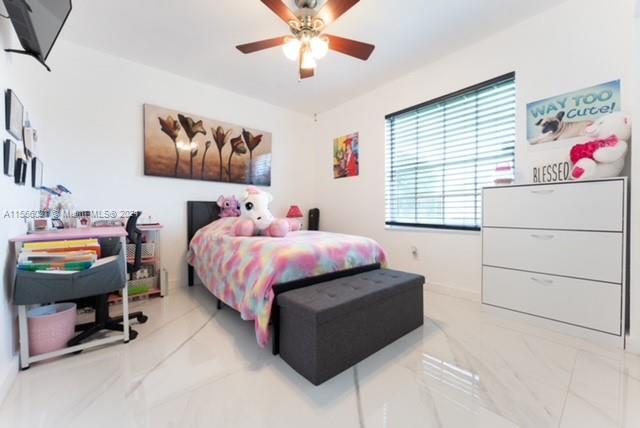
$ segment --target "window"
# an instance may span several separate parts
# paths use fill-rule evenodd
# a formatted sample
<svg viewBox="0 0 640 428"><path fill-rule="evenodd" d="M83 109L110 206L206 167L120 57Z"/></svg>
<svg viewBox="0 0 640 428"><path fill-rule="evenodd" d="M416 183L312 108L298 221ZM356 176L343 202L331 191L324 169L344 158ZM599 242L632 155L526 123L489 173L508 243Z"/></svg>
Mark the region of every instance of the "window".
<svg viewBox="0 0 640 428"><path fill-rule="evenodd" d="M497 165L514 167L515 143L515 74L511 73L492 80L386 116L386 152L387 164L386 187L386 225L479 230L481 222L481 191L483 187L492 184Z"/></svg>

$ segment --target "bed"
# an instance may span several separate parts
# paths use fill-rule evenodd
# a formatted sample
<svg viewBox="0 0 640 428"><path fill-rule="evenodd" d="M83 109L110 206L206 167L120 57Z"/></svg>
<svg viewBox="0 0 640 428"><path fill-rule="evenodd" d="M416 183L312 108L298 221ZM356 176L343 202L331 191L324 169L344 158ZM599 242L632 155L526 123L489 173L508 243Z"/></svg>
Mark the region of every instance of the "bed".
<svg viewBox="0 0 640 428"><path fill-rule="evenodd" d="M279 340L279 322L276 301L278 294L317 283L366 271L374 270L386 265L386 257L383 249L372 239L356 236L314 231L291 232L284 238L252 237L234 237L230 231L236 218L220 218L216 202L189 201L187 205L188 211L188 242L189 286L193 285L195 272L202 281L204 286L220 301L239 312L243 320L254 320L257 341L260 346L265 347L270 338L269 324L273 325L273 353L277 355Z"/></svg>

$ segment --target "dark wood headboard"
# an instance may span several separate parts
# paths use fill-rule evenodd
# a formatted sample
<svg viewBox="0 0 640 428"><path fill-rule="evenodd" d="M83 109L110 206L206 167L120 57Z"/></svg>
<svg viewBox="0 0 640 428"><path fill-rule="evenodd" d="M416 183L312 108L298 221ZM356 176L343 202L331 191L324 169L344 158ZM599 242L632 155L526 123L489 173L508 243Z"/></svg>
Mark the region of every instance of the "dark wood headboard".
<svg viewBox="0 0 640 428"><path fill-rule="evenodd" d="M187 201L187 244L188 246L196 232L203 227L218 219L219 217L219 207L215 201ZM192 286L194 282L194 272L192 266L188 265L188 285Z"/></svg>

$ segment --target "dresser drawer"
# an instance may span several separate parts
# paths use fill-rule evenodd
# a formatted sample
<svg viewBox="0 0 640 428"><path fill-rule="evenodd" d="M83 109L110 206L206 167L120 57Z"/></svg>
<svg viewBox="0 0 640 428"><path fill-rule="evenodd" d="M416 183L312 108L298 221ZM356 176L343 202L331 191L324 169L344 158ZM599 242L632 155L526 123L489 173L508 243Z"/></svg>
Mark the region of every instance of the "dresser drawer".
<svg viewBox="0 0 640 428"><path fill-rule="evenodd" d="M623 205L625 188L623 179L593 182L574 182L551 185L518 186L495 188L485 188L483 194L483 226L538 228L609 231L623 231Z"/></svg>
<svg viewBox="0 0 640 428"><path fill-rule="evenodd" d="M499 267L575 277L585 279L621 283L623 275L622 269L623 233L606 232L552 231L547 230L483 228L483 264Z"/></svg>
<svg viewBox="0 0 640 428"><path fill-rule="evenodd" d="M617 335L621 333L621 286L618 285L522 272L496 268L483 267L483 303L593 329Z"/></svg>

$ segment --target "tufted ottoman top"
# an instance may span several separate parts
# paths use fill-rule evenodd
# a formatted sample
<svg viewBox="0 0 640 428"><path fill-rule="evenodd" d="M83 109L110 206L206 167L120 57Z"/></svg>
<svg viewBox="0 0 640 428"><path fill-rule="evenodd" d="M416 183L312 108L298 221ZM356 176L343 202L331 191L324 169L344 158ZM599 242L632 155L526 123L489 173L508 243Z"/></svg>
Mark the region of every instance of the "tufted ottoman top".
<svg viewBox="0 0 640 428"><path fill-rule="evenodd" d="M283 293L277 296L277 304L299 317L318 324L324 323L357 309L394 296L416 287L422 287L425 281L424 276L387 269L379 269L329 281Z"/></svg>

